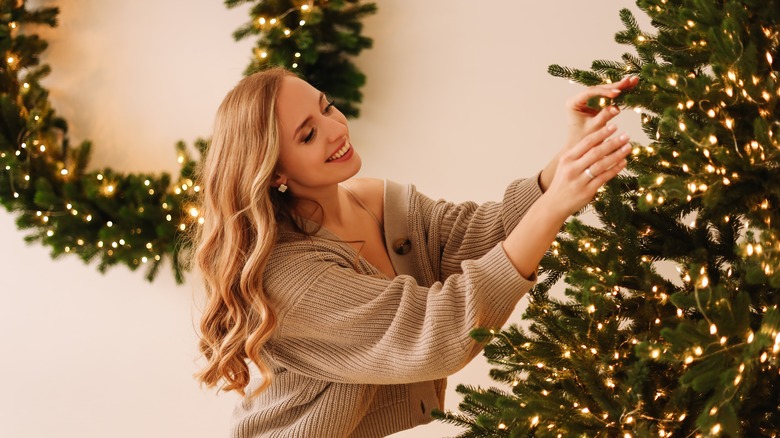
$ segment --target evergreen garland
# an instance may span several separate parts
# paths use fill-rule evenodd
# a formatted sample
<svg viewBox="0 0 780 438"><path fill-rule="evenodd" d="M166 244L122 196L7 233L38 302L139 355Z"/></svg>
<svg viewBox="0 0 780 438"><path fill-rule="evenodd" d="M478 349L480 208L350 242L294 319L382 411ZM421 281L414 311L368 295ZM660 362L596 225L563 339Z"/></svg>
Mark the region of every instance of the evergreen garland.
<svg viewBox="0 0 780 438"><path fill-rule="evenodd" d="M358 117L359 111L356 104L362 101L360 89L365 83L365 77L345 55L356 56L363 50L372 46L372 40L361 35L362 27L361 18L376 12L376 5L372 3L362 3L358 0L322 0L318 1L282 0L225 0L226 6L231 7L246 3L253 3L251 10L252 20L234 32L234 37L238 40L255 35L260 35L254 50L255 57L245 71L246 75L263 69L270 65L280 65L303 76L313 86L326 92L342 113L349 117Z"/></svg>
<svg viewBox="0 0 780 438"><path fill-rule="evenodd" d="M637 0L638 7L649 15L654 32L643 32L629 9L619 12L625 29L616 35L616 41L636 49L636 55L626 53L620 61L595 61L589 71L551 65L549 73L588 85L613 82L627 75L640 75L640 85L614 102L639 111L649 145L635 144L626 173L609 182L591 205L602 226L590 226L575 218L569 221L543 260L540 273L545 279L532 290L525 318L532 323L527 331L512 325L503 331L475 330L474 338L490 342L484 353L495 367L489 375L508 389L484 389L461 385L461 413L437 413L439 418L468 428L459 437L692 437L696 436L775 437L780 429L780 130L780 5L776 0ZM567 285L563 301L548 295L551 287L564 277ZM678 268L679 278L659 271L659 261Z"/></svg>
<svg viewBox="0 0 780 438"><path fill-rule="evenodd" d="M153 280L165 258L170 255L176 282L182 282L184 266L178 261L189 244L185 234L202 220L196 204L196 194L200 189L193 177L195 166L208 147L208 141L199 138L193 143L200 157L191 157L184 142L175 144L181 169L175 180L168 174L125 174L111 170L87 171L92 144L88 140L74 147L69 143L67 122L56 114L40 81L50 72L50 66L40 64L40 56L48 44L28 29L38 24L55 28L59 10L55 7L30 9L23 0L1 0L0 5L0 116L0 202L9 212L17 213L17 227L30 232L24 237L27 242L39 242L50 247L52 258L73 253L86 262L99 259L98 268L101 272L114 265L123 264L133 270L146 265L146 279ZM259 33L259 48L246 74L274 65L283 65L299 73L338 100L349 115L358 115L355 103L360 102L360 89L366 78L345 58L371 45L371 40L361 36L360 18L376 10L373 4L362 5L356 0L341 1L301 2L270 0L260 2L252 9L253 21L235 33L237 38ZM256 14L267 14L270 28L264 25ZM270 26L271 19L288 27ZM292 32L289 21L294 19L298 24ZM227 7L244 2L227 0Z"/></svg>

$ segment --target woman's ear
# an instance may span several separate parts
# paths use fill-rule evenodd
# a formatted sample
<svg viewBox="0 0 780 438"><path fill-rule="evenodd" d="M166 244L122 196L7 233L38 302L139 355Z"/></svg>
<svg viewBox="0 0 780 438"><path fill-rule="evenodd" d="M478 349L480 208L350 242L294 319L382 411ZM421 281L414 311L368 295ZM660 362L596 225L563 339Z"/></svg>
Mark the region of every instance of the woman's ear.
<svg viewBox="0 0 780 438"><path fill-rule="evenodd" d="M278 173L275 173L271 183L272 187L277 188L280 186L285 184L287 179L286 180L286 176L283 175Z"/></svg>

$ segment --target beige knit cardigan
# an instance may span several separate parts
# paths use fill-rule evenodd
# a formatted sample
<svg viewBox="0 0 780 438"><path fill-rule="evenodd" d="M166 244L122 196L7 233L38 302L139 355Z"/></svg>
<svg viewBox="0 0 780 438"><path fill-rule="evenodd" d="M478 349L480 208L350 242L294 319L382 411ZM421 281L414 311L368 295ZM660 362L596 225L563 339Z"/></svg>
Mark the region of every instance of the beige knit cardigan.
<svg viewBox="0 0 780 438"><path fill-rule="evenodd" d="M270 387L254 399L244 398L235 409L232 436L236 438L265 437L367 438L384 436L431 421L431 409L442 409L447 376L463 368L483 347L468 336L474 327L502 327L521 297L533 286L535 279L524 279L513 266L499 244L541 194L537 178L515 181L506 189L503 202L478 205L471 202L457 204L433 200L417 192L414 186L385 181L383 231L397 277L385 280L379 271L361 258L355 267L356 251L322 228L311 239L285 234L274 249L265 273L265 287L280 323L262 354L274 373ZM247 389L248 395L260 382L255 377Z"/></svg>

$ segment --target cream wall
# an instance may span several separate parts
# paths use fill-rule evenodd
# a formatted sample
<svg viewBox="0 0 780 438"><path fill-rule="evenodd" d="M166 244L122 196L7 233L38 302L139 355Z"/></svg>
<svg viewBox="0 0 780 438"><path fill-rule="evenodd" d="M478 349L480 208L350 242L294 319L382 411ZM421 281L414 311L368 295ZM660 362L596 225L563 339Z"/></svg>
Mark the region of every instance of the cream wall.
<svg viewBox="0 0 780 438"><path fill-rule="evenodd" d="M564 0L547 2L435 0L378 0L379 13L365 20L365 32L376 44L356 61L368 77L361 119L351 122L352 139L364 162L362 175L415 183L426 195L454 200L499 200L505 185L514 178L533 175L555 154L565 134L564 100L581 88L545 73L550 63L586 68L596 58L616 59L625 49L612 41L619 28L618 9L633 6L631 0L599 1ZM194 278L178 287L166 267L153 284L145 281L142 274L118 266L103 275L71 256L54 261L41 245L26 246L9 213L0 211L0 264L2 287L0 310L0 374L5 379L0 392L0 436L9 438L76 437L226 437L235 396L200 389L191 376L197 370L194 328L203 294ZM219 0L82 0L60 1L40 0L35 3L60 6L60 28L46 33L51 45L45 57L55 71L46 82L58 112L70 122L72 142L88 138L95 142L92 167L137 172L177 171L173 143L208 136L213 114L223 95L238 81L251 53L252 41L234 43L230 34L249 17L246 7L228 11ZM457 383L491 385L485 360L480 356L450 380L447 408L456 409L460 398L453 390ZM455 435L458 429L440 422L394 435L405 438ZM621 117L637 139L642 139L631 113ZM520 321L519 307L511 321Z"/></svg>

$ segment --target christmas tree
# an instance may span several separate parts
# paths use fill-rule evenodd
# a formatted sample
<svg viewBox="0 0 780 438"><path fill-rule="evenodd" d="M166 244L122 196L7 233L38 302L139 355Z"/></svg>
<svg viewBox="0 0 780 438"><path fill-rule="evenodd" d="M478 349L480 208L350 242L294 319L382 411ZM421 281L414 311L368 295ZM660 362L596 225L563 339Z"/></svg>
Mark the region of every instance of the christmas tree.
<svg viewBox="0 0 780 438"><path fill-rule="evenodd" d="M530 323L526 330L513 325L502 331L476 330L473 336L488 343L484 353L494 367L490 376L507 387L484 389L461 385L457 389L464 396L459 413L438 413L439 418L468 428L460 437L507 436L563 437L582 436L616 437L777 436L780 430L780 311L780 239L780 85L779 80L780 0L639 0L636 5L651 18L652 32L642 31L629 9L619 12L625 29L616 34L616 41L634 48L619 61L596 60L589 71L551 65L550 73L588 85L613 82L627 75L640 75L640 86L614 102L596 101L594 105L616 104L640 111L642 126L650 139L646 145L636 144L626 172L608 183L589 206L599 224L587 224L579 216L569 220L541 264L539 285L531 292L524 318ZM565 297L552 297L550 287L565 279ZM662 269L673 265L673 274Z"/></svg>

